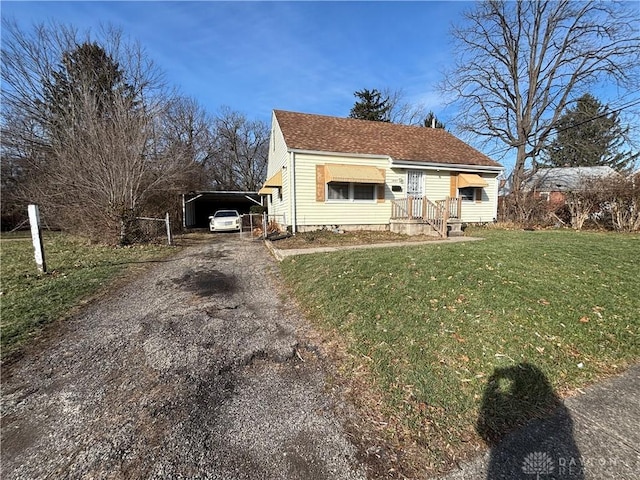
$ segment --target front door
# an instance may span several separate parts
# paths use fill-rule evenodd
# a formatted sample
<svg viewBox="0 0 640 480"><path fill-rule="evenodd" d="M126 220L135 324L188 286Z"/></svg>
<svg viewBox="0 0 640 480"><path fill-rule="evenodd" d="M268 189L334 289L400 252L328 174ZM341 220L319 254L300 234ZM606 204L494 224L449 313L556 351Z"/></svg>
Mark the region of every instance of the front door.
<svg viewBox="0 0 640 480"><path fill-rule="evenodd" d="M411 196L415 199L412 203L412 216L419 217L422 215L422 199L424 195L424 183L423 172L419 170L407 170L407 197Z"/></svg>
<svg viewBox="0 0 640 480"><path fill-rule="evenodd" d="M424 189L423 172L418 170L407 170L407 196L422 197L424 193Z"/></svg>

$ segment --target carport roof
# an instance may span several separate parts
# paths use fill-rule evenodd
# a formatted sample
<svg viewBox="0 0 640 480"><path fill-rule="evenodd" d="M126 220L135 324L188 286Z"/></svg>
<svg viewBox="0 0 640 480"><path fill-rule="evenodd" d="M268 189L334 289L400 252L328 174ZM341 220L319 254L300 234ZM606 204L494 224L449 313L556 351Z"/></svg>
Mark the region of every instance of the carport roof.
<svg viewBox="0 0 640 480"><path fill-rule="evenodd" d="M185 192L184 194L185 196L193 198L197 196L211 196L215 197L220 200L227 200L231 201L239 198L243 198L247 196L253 197L257 200L259 200L259 195L257 191L193 191L191 192Z"/></svg>

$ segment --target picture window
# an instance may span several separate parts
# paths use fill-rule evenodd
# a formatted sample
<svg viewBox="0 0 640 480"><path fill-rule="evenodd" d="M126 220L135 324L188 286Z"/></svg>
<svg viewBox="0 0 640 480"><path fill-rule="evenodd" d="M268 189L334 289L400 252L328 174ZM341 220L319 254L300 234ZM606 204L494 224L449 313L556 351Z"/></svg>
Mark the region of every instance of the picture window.
<svg viewBox="0 0 640 480"><path fill-rule="evenodd" d="M375 184L352 183L340 182L331 182L327 184L327 199L330 201L375 201L377 185Z"/></svg>

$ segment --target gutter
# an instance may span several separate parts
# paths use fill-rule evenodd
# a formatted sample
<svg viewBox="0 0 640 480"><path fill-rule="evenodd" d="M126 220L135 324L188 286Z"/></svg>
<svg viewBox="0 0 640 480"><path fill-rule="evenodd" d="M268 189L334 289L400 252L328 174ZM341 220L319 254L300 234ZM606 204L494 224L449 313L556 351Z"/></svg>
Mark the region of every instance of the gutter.
<svg viewBox="0 0 640 480"><path fill-rule="evenodd" d="M456 164L428 162L419 162L403 160L397 160L391 159L391 167L408 168L418 170L434 170L457 171L464 171L477 172L479 171L500 173L504 171L504 167L460 164Z"/></svg>
<svg viewBox="0 0 640 480"><path fill-rule="evenodd" d="M290 174L291 196L291 214L292 230L292 234L296 234L297 217L296 206L296 196L295 173L295 151L291 150L290 152Z"/></svg>
<svg viewBox="0 0 640 480"><path fill-rule="evenodd" d="M360 154L340 152L316 151L314 150L288 149L288 153L308 154L321 156L344 157L355 158L378 159L387 159L391 160L391 156L390 158L389 155L377 154Z"/></svg>

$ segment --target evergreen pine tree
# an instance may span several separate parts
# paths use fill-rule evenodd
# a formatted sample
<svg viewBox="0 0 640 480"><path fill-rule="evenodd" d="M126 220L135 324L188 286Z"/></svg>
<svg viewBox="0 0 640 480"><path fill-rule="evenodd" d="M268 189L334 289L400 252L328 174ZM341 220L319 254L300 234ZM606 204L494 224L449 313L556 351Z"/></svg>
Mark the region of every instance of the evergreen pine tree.
<svg viewBox="0 0 640 480"><path fill-rule="evenodd" d="M350 118L375 121L390 122L390 115L391 105L387 96L383 98L382 93L375 89L371 90L365 89L360 91L355 91L354 96L358 98L351 110L349 116Z"/></svg>
<svg viewBox="0 0 640 480"><path fill-rule="evenodd" d="M423 123L425 127L430 128L433 126L435 128L445 129L445 124L438 120L434 113L431 110L427 115Z"/></svg>
<svg viewBox="0 0 640 480"><path fill-rule="evenodd" d="M622 150L629 131L629 126L623 126L618 112L612 112L592 95L586 94L579 98L574 108L569 108L558 121L557 136L544 148L542 163L550 167L577 166L609 166L618 171L624 171L632 167L639 154Z"/></svg>

